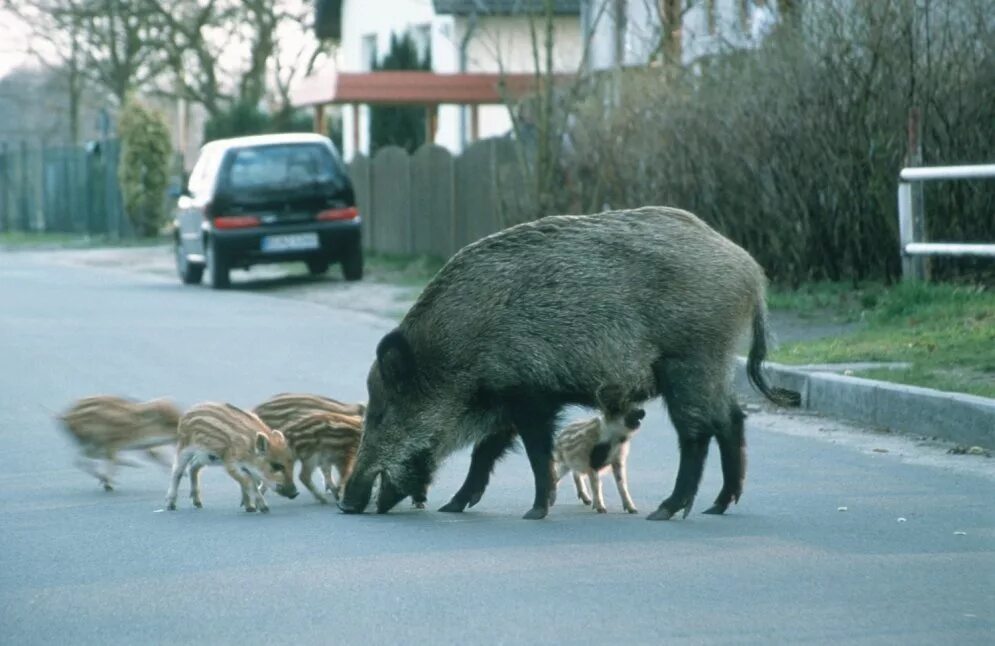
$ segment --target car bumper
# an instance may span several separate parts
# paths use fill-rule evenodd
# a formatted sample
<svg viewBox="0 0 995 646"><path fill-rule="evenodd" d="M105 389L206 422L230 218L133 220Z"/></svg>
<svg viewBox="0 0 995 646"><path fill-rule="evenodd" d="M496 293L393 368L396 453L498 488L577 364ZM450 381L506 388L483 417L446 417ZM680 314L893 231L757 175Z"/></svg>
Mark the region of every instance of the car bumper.
<svg viewBox="0 0 995 646"><path fill-rule="evenodd" d="M213 229L211 235L215 241L217 252L223 254L229 263L234 266L304 260L322 258L332 262L336 261L352 246L360 243L361 235L361 223L358 219L338 222L310 222L306 223L236 229ZM262 241L266 236L294 234L299 233L317 233L319 244L317 248L296 250L262 251Z"/></svg>

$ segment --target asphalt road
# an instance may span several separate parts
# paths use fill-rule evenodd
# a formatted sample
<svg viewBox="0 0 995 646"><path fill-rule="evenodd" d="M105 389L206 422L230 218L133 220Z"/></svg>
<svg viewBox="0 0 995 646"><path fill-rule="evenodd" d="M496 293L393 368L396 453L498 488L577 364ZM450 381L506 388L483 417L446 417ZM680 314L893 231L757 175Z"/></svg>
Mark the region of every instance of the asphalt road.
<svg viewBox="0 0 995 646"><path fill-rule="evenodd" d="M519 519L533 497L530 472L522 451L502 463L479 507L458 516L409 509L407 501L389 515L346 516L303 495L292 501L270 495L270 515L241 513L237 487L220 468L203 473L204 510L191 508L183 484L179 512L162 512L168 474L159 466L120 470L117 491L108 494L71 464L72 449L51 418L77 396L116 392L141 398L169 395L185 406L210 398L248 407L279 391L312 391L352 400L365 399L364 382L376 342L392 323L376 317L283 298L249 284L226 293L182 286L163 277L92 268L68 268L22 253L0 253L0 595L0 644L270 643L596 643L743 643L990 644L995 629L995 459L953 455L909 440L848 430L827 420L756 412L748 420L749 468L745 496L724 518L701 515L719 489L720 475L714 448L695 512L686 520L652 523L643 519L670 490L676 470L676 442L661 406L653 405L630 457L630 487L641 514L624 515L612 484L606 481L607 515L598 515L576 503L566 479L549 518L535 523ZM430 510L443 504L459 485L469 459L463 452L444 465L430 494Z"/></svg>

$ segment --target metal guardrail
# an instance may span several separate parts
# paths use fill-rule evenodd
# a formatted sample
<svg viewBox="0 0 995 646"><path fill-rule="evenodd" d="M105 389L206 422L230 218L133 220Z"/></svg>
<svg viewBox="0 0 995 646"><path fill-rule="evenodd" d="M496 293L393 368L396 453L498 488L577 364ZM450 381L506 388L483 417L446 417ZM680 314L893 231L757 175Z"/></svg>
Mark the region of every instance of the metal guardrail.
<svg viewBox="0 0 995 646"><path fill-rule="evenodd" d="M995 244L977 244L946 242L924 242L925 226L925 214L921 199L917 201L913 199L913 183L934 180L978 179L995 178L995 164L936 167L921 167L905 168L901 170L898 188L898 210L903 272L904 278L921 279L926 276L921 256L942 255L995 257Z"/></svg>

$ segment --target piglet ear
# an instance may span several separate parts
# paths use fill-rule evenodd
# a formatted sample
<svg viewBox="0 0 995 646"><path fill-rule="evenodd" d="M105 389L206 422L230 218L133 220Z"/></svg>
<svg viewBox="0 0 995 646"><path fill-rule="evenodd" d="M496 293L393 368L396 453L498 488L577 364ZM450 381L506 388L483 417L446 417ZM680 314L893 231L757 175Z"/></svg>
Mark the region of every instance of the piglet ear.
<svg viewBox="0 0 995 646"><path fill-rule="evenodd" d="M366 412L367 408L365 403L357 403L356 406L358 413L359 417L365 417Z"/></svg>
<svg viewBox="0 0 995 646"><path fill-rule="evenodd" d="M376 350L378 368L384 383L395 389L401 390L413 380L415 373L415 359L413 351L408 341L399 329L395 329L386 335L379 343Z"/></svg>
<svg viewBox="0 0 995 646"><path fill-rule="evenodd" d="M269 447L269 439L265 434L261 432L257 432L255 444L255 451L257 455L265 455Z"/></svg>

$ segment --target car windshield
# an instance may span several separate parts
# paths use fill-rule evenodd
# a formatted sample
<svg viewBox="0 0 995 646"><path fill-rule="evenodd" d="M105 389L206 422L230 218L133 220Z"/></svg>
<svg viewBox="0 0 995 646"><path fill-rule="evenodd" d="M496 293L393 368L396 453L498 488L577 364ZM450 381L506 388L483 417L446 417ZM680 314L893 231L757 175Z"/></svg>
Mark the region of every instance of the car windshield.
<svg viewBox="0 0 995 646"><path fill-rule="evenodd" d="M235 151L227 175L227 183L229 188L237 190L250 190L268 188L284 188L315 187L319 185L337 185L341 183L340 173L330 153L320 144L288 144L286 145L272 145L239 149Z"/></svg>

